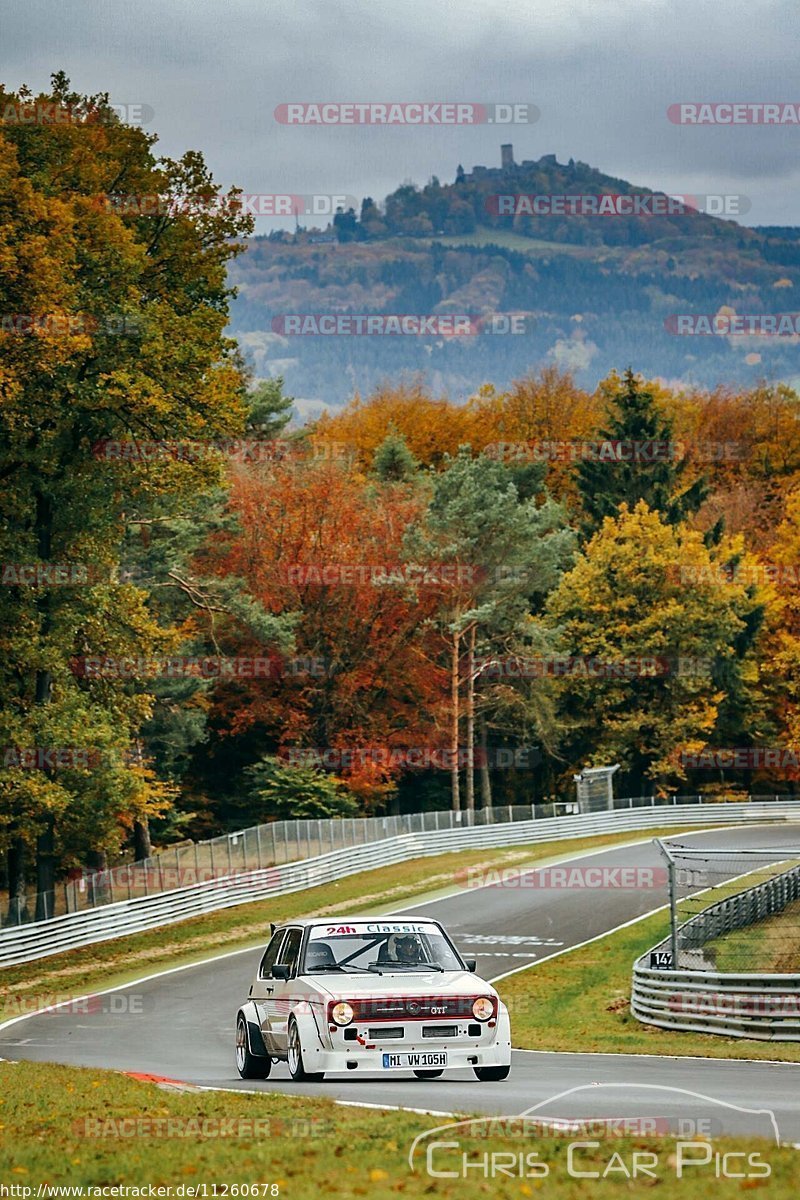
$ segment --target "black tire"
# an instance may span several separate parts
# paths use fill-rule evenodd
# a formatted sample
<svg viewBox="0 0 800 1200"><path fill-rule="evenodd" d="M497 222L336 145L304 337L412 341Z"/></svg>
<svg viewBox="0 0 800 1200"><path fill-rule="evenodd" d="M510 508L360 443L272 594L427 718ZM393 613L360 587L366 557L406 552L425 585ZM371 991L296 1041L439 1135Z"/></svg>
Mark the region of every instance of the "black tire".
<svg viewBox="0 0 800 1200"><path fill-rule="evenodd" d="M244 1014L240 1013L237 1018L236 1029L236 1062L238 1073L242 1079L264 1079L269 1076L271 1068L271 1059L267 1057L260 1057L252 1054L249 1047L247 1024Z"/></svg>
<svg viewBox="0 0 800 1200"><path fill-rule="evenodd" d="M413 1073L418 1079L425 1080L430 1080L438 1078L443 1075L443 1070L439 1069L415 1069Z"/></svg>
<svg viewBox="0 0 800 1200"><path fill-rule="evenodd" d="M473 1069L476 1077L479 1081L486 1082L493 1082L505 1080L508 1076L511 1069L510 1065L504 1066L474 1067Z"/></svg>
<svg viewBox="0 0 800 1200"><path fill-rule="evenodd" d="M324 1072L310 1072L306 1071L303 1063L302 1050L298 1026L294 1017L290 1017L288 1026L287 1049L287 1063L292 1080L296 1082L321 1082L324 1078Z"/></svg>

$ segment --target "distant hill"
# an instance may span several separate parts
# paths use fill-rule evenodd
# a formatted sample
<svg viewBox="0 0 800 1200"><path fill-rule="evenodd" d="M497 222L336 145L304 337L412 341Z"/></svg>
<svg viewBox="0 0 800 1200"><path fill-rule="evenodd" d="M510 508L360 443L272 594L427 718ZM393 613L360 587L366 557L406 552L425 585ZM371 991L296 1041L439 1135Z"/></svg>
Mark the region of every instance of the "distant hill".
<svg viewBox="0 0 800 1200"><path fill-rule="evenodd" d="M582 162L559 163L554 155L515 164L507 147L500 168L458 169L453 183L401 186L380 205L365 197L359 211L340 212L326 229L255 238L231 271L240 294L233 306L232 325L261 375L284 373L289 390L308 401L339 405L357 390L366 393L383 380L421 371L433 389L464 399L486 381L502 387L546 360L574 370L579 381L590 386L610 370L631 364L648 375L710 386L720 382L750 384L762 377L794 381L800 378L797 338L690 336L673 333L675 314L800 312L800 229L780 227L751 228L701 211L705 198L684 202L608 176ZM463 314L486 318L491 314L521 314L523 333L407 336L286 334L285 314ZM591 215L594 206L613 210L613 215Z"/></svg>

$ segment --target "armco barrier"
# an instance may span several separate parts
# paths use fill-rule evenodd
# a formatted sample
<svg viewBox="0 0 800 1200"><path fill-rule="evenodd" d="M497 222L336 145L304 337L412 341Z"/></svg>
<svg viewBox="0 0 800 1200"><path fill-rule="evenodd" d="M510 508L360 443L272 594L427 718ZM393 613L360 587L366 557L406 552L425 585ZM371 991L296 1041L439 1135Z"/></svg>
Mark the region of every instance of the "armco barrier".
<svg viewBox="0 0 800 1200"><path fill-rule="evenodd" d="M800 801L714 803L662 806L525 821L410 834L330 852L304 861L256 870L171 891L129 900L0 931L0 967L28 961L227 908L328 883L361 871L456 850L530 844L659 827L800 820Z"/></svg>
<svg viewBox="0 0 800 1200"><path fill-rule="evenodd" d="M800 867L796 866L790 869L723 899L703 910L680 926L680 941L682 949L696 949L724 934L744 927L781 912L800 897Z"/></svg>
<svg viewBox="0 0 800 1200"><path fill-rule="evenodd" d="M665 1028L761 1040L800 1041L800 974L738 973L680 969L666 970L649 967L650 954L670 948L671 938L666 938L635 962L633 971L631 1011L641 1022ZM696 949L719 936L780 912L800 896L800 867L793 868L713 904L680 927L681 949Z"/></svg>
<svg viewBox="0 0 800 1200"><path fill-rule="evenodd" d="M649 953L634 964L631 1011L640 1021L663 1028L761 1040L800 1041L800 974L715 973L691 971L652 970L645 966Z"/></svg>

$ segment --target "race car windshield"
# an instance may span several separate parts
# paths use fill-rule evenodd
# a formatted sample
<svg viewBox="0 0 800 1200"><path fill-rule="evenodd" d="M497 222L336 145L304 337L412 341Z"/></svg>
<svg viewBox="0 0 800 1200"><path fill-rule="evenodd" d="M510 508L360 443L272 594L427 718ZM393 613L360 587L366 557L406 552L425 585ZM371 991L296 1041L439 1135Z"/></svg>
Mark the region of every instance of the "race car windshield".
<svg viewBox="0 0 800 1200"><path fill-rule="evenodd" d="M441 931L432 926L408 932L401 929L382 931L348 928L346 932L332 932L329 927L312 929L305 955L303 973L345 972L356 971L377 973L427 971L463 971L466 967Z"/></svg>

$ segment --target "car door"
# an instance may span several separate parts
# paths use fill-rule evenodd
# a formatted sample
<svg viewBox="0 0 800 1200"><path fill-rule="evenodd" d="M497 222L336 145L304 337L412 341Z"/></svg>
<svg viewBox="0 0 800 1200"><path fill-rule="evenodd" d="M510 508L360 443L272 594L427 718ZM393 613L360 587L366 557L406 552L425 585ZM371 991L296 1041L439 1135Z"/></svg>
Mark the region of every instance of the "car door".
<svg viewBox="0 0 800 1200"><path fill-rule="evenodd" d="M287 1048L288 1036L287 1030L289 1013L298 999L297 971L304 929L297 927L289 927L286 932L286 936L279 950L275 964L287 968L288 979L272 979L274 990L269 1002L270 1024L270 1040L271 1046L277 1054L284 1054Z"/></svg>
<svg viewBox="0 0 800 1200"><path fill-rule="evenodd" d="M268 1049L273 1049L271 1037L271 1022L275 989L277 982L272 976L272 968L276 961L287 931L279 928L273 935L262 958L251 992L251 997L257 1010L261 1031Z"/></svg>

